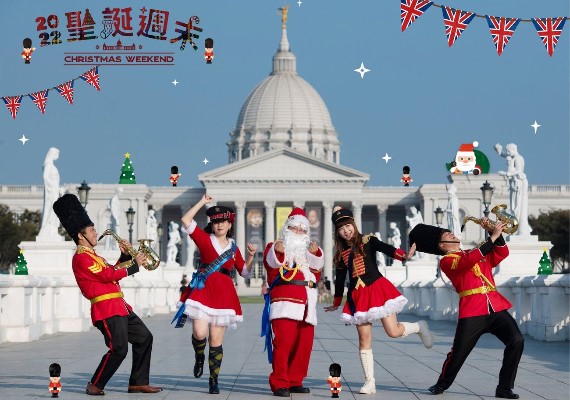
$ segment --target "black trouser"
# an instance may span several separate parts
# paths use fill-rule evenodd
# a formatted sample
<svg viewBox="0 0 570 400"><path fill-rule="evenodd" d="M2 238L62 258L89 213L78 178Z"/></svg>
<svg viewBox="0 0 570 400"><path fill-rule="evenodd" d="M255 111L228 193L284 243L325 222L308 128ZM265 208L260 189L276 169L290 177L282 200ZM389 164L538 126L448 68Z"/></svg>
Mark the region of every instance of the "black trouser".
<svg viewBox="0 0 570 400"><path fill-rule="evenodd" d="M132 351L133 357L131 373L129 380L129 385L149 385L149 380L150 366L153 336L144 323L133 311L127 316L115 316L96 322L95 325L102 333L109 351L103 357L90 382L102 390L126 357L128 350L128 343L132 343Z"/></svg>
<svg viewBox="0 0 570 400"><path fill-rule="evenodd" d="M498 312L482 316L463 318L459 319L452 348L445 361L437 385L445 390L451 386L463 364L481 336L486 333L492 333L505 344L502 367L499 374L499 387L506 389L513 389L519 362L524 348L524 339L517 324L507 310Z"/></svg>

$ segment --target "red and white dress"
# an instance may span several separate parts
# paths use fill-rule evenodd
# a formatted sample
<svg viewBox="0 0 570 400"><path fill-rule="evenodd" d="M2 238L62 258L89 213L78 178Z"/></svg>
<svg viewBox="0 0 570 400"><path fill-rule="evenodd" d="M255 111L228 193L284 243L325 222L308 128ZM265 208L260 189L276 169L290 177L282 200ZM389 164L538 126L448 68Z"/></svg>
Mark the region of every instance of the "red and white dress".
<svg viewBox="0 0 570 400"><path fill-rule="evenodd" d="M349 294L355 306L355 312L352 313L348 300L346 301L340 318L344 323L358 325L379 320L392 314L401 312L407 301L394 285L380 273L376 264L376 252L381 252L398 260L403 260L405 252L381 241L373 235L364 235L362 249L364 255L353 254L352 267L348 265L351 250L347 245L341 253L341 261L336 267L335 295L333 305L340 306L344 292L344 284L349 268L352 272L349 288Z"/></svg>
<svg viewBox="0 0 570 400"><path fill-rule="evenodd" d="M210 274L206 280L204 288L191 290L190 286L186 289L177 305L179 308L184 300L185 307L184 313L191 319L207 320L211 325L228 327L232 329L237 329L237 322L243 322L242 310L233 281L229 275L230 271L235 267L242 277L248 278L249 274L240 251L237 247L235 253L221 266L219 270ZM208 234L198 227L194 219L187 229L182 228L195 242L199 250L201 264L209 264L215 260L223 253L232 247L235 240L228 238L228 244L225 248L221 247L214 234ZM227 274L218 271L225 269Z"/></svg>

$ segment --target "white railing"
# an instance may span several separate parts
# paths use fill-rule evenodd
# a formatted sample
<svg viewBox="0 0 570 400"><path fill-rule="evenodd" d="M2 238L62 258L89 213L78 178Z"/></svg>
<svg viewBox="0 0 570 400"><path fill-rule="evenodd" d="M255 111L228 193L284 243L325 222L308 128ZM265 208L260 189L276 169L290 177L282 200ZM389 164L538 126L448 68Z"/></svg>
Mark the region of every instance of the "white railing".
<svg viewBox="0 0 570 400"><path fill-rule="evenodd" d="M27 342L39 339L42 335L60 332L86 332L91 326L89 302L83 298L73 277L46 277L5 275L0 277L0 342ZM535 276L497 280L497 289L513 303L511 312L519 324L522 333L540 341L566 341L570 339L569 317L570 275ZM435 320L456 320L458 315L458 297L454 290L440 280L404 281L398 287L408 300L405 312ZM179 295L179 272L175 271L169 279L139 280L135 277L125 278L120 282L127 301L140 316L174 312ZM259 296L259 288L254 291Z"/></svg>
<svg viewBox="0 0 570 400"><path fill-rule="evenodd" d="M570 192L570 185L529 185L529 193L543 193L552 192L565 193Z"/></svg>

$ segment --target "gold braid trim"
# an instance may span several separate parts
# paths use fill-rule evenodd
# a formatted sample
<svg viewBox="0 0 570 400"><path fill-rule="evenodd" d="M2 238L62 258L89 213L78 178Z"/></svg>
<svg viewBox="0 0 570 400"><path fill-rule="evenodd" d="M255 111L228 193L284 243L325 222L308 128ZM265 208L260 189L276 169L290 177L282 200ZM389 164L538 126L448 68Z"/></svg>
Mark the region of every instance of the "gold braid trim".
<svg viewBox="0 0 570 400"><path fill-rule="evenodd" d="M373 234L366 234L368 235L363 235L362 238L362 243L364 244L368 243L368 242Z"/></svg>
<svg viewBox="0 0 570 400"><path fill-rule="evenodd" d="M290 268L285 264L284 264L279 267L279 272L282 279L287 282L292 280L295 276L298 270L298 268L296 264L295 267L291 268ZM292 270L293 272L291 276L287 278L284 275L283 270L286 269L287 271L291 271Z"/></svg>
<svg viewBox="0 0 570 400"><path fill-rule="evenodd" d="M483 279L491 289L496 289L495 287L488 279L485 275L481 273L480 268L478 264L474 264L476 265L471 269L477 277L479 277Z"/></svg>

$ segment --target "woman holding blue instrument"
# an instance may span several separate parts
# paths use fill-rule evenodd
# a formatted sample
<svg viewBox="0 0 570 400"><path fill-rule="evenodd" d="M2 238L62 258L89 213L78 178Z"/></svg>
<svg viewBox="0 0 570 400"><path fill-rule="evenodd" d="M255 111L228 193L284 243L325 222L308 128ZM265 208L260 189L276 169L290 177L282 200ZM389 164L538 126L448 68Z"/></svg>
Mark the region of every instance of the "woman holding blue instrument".
<svg viewBox="0 0 570 400"><path fill-rule="evenodd" d="M195 242L200 252L200 267L193 275L190 285L182 295L178 306L183 307L183 314L193 320L192 343L195 353L196 360L194 368L194 377L199 378L203 373L203 366L205 359L205 351L208 335L210 344L208 362L210 371L209 386L209 394L219 394L218 377L223 357L222 343L226 328L237 329L237 322L243 322L242 311L230 272L235 267L243 278L249 277L256 248L253 244L247 243L247 258L245 262L232 237L235 214L231 208L223 206L212 206L205 212L211 221L203 230L198 227L194 217L203 206L212 202L213 198L206 193L200 201L196 204L182 217L183 229Z"/></svg>

